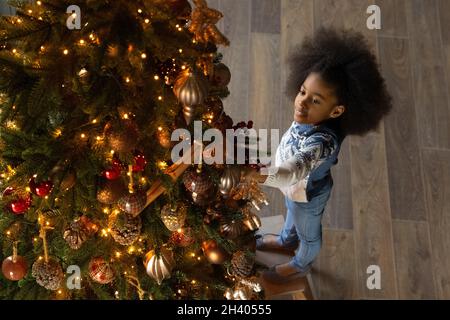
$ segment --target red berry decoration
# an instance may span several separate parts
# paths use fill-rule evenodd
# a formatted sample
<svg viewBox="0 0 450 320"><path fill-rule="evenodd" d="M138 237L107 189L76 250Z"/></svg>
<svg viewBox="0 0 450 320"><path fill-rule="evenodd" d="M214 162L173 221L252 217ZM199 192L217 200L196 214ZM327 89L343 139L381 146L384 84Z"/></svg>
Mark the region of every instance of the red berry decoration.
<svg viewBox="0 0 450 320"><path fill-rule="evenodd" d="M133 172L140 172L144 171L147 161L142 153L137 153L134 158L134 163L132 169Z"/></svg>
<svg viewBox="0 0 450 320"><path fill-rule="evenodd" d="M27 271L27 264L25 259L21 256L17 255L8 257L3 261L2 266L2 272L5 277L6 278L13 281L18 281L20 280L26 275Z"/></svg>
<svg viewBox="0 0 450 320"><path fill-rule="evenodd" d="M30 208L31 204L31 197L26 198L28 199L22 199L20 198L11 202L9 206L10 206L11 211L16 214L22 214L24 213Z"/></svg>

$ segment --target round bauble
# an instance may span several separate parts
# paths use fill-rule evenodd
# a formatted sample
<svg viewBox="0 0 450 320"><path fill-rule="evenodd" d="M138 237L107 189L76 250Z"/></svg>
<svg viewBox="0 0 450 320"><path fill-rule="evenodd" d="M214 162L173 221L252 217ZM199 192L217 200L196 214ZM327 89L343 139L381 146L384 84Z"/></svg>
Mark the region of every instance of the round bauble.
<svg viewBox="0 0 450 320"><path fill-rule="evenodd" d="M2 264L2 272L5 277L9 280L16 281L23 279L27 272L27 263L25 259L21 256L17 255L14 257L15 256L10 256L5 259Z"/></svg>
<svg viewBox="0 0 450 320"><path fill-rule="evenodd" d="M231 77L231 73L229 69L225 64L221 63L214 65L214 71L211 78L211 81L214 86L224 87L228 85L230 83Z"/></svg>
<svg viewBox="0 0 450 320"><path fill-rule="evenodd" d="M138 142L139 134L137 126L132 120L123 120L122 122L111 124L113 123L108 123L105 127L104 133L108 143L111 149L117 152L121 153L125 153L133 151L136 147Z"/></svg>
<svg viewBox="0 0 450 320"><path fill-rule="evenodd" d="M89 274L92 280L93 280L98 283L103 284L107 284L114 280L115 276L114 277L114 272L112 268L109 263L107 263L103 257L95 257L90 260L88 268Z"/></svg>
<svg viewBox="0 0 450 320"><path fill-rule="evenodd" d="M145 209L146 205L147 197L145 192L139 191L131 194L127 194L120 199L119 199L118 203L118 207L122 210L132 215L132 216L136 216L138 215Z"/></svg>
<svg viewBox="0 0 450 320"><path fill-rule="evenodd" d="M104 204L112 204L117 202L121 198L128 193L124 180L120 178L115 180L104 180L100 182L100 186L97 192L97 200Z"/></svg>
<svg viewBox="0 0 450 320"><path fill-rule="evenodd" d="M202 249L205 256L210 263L215 264L222 264L228 259L228 255L226 251L224 249L220 248L216 241L212 240L207 240L202 243Z"/></svg>
<svg viewBox="0 0 450 320"><path fill-rule="evenodd" d="M219 188L219 189L221 193L224 198L227 198L235 187L239 184L241 177L241 170L239 167L235 166L227 166L224 171L220 179Z"/></svg>

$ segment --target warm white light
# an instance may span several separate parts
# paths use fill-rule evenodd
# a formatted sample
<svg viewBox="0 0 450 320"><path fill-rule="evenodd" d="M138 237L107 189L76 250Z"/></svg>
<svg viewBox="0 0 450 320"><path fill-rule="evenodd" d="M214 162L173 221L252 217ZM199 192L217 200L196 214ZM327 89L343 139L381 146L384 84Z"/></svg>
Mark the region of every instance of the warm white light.
<svg viewBox="0 0 450 320"><path fill-rule="evenodd" d="M148 18L144 20L144 21L147 25L150 21Z"/></svg>
<svg viewBox="0 0 450 320"><path fill-rule="evenodd" d="M141 56L142 59L146 59L147 57L148 56L144 53L142 53Z"/></svg>
<svg viewBox="0 0 450 320"><path fill-rule="evenodd" d="M69 53L68 49L64 49L63 54L66 55Z"/></svg>
<svg viewBox="0 0 450 320"><path fill-rule="evenodd" d="M159 80L159 76L157 75L155 75L154 78L155 80Z"/></svg>

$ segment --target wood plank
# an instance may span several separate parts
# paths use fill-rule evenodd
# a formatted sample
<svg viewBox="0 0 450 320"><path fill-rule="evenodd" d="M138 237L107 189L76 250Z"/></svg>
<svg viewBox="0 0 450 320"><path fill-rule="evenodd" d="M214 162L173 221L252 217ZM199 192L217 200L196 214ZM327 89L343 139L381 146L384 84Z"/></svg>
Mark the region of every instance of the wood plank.
<svg viewBox="0 0 450 320"><path fill-rule="evenodd" d="M263 33L267 33L280 34L280 0L252 0L251 30L252 32Z"/></svg>
<svg viewBox="0 0 450 320"><path fill-rule="evenodd" d="M296 51L306 36L311 36L313 32L314 21L313 20L314 4L312 0L281 0L281 42L280 46L281 66L281 86L282 90L280 114L282 116L281 121L281 128L286 129L290 126L293 120L293 111L294 101L285 94L286 90L286 82L290 73L296 71L288 69L287 59L291 56L292 52Z"/></svg>
<svg viewBox="0 0 450 320"><path fill-rule="evenodd" d="M439 0L438 5L438 9L440 21L441 38L443 46L444 54L444 60L446 73L447 85L447 94L449 106L450 108L450 31L449 33L450 27L450 1L444 0Z"/></svg>
<svg viewBox="0 0 450 320"><path fill-rule="evenodd" d="M430 237L427 222L421 222L393 220L393 229L396 263L396 268L398 277L399 299L436 299L431 258L431 252Z"/></svg>
<svg viewBox="0 0 450 320"><path fill-rule="evenodd" d="M323 240L322 249L316 262L312 274L313 282L317 291L318 299L353 299L357 298L356 293L356 277L353 232L347 231L323 229Z"/></svg>
<svg viewBox="0 0 450 320"><path fill-rule="evenodd" d="M431 241L433 269L436 282L436 287L439 299L450 299L450 257L448 248L450 248L450 219L450 151L429 150L422 151L424 175L424 182L426 197L427 209L429 213L429 221Z"/></svg>
<svg viewBox="0 0 450 320"><path fill-rule="evenodd" d="M230 47L219 47L219 51L223 54L223 62L230 68L231 74L231 81L228 87L230 94L227 98L223 100L225 112L236 122L249 120L251 117L248 112L248 100L250 65L249 59L250 45L250 23L249 21L251 14L250 8L251 4L250 0L228 0L224 1L220 1L219 9L224 15L219 28L230 40Z"/></svg>
<svg viewBox="0 0 450 320"><path fill-rule="evenodd" d="M279 56L280 34L258 33L252 33L251 42L251 52L250 59L251 63L249 97L249 114L255 123L255 129L266 128L280 128L280 112L275 111L279 109L281 93L280 78L280 60ZM281 214L285 212L284 198L282 194L278 189L265 187L263 189L269 198L270 206L262 209L261 216ZM282 133L280 131L280 139Z"/></svg>
<svg viewBox="0 0 450 320"><path fill-rule="evenodd" d="M417 152L419 149L416 113L413 107L414 105L411 70L410 71L411 61L409 55L409 45L408 40L388 38L381 38L379 42L380 61L384 78L394 101L394 106L392 111L385 121L386 147L391 207L393 218L400 219L421 221L426 220L426 216L420 159Z"/></svg>
<svg viewBox="0 0 450 320"><path fill-rule="evenodd" d="M323 224L325 228L345 230L353 230L353 211L351 185L351 167L349 143L349 139L345 139L341 146L340 153L338 159L338 164L332 167L331 172L334 184L330 198L325 209L323 220Z"/></svg>
<svg viewBox="0 0 450 320"><path fill-rule="evenodd" d="M315 29L317 29L321 26L338 28L353 29L362 33L367 36L376 34L376 30L368 30L366 21L369 16L366 12L368 6L374 3L372 0L316 0L314 3L314 13Z"/></svg>
<svg viewBox="0 0 450 320"><path fill-rule="evenodd" d="M413 61L412 69L414 77L414 88L416 105L416 109L418 120L418 128L421 133L419 137L421 147L443 148L450 149L450 128L447 123L450 123L450 113L447 94L448 85L444 69L445 68L443 50L439 31L439 23L437 11L437 1L433 0L425 2L417 0L411 0L406 3L408 20L408 26L411 40L410 45Z"/></svg>
<svg viewBox="0 0 450 320"><path fill-rule="evenodd" d="M380 7L381 15L381 29L377 30L378 36L383 37L397 37L407 38L408 34L406 18L406 13L405 4L406 0L376 0L374 3Z"/></svg>
<svg viewBox="0 0 450 320"><path fill-rule="evenodd" d="M387 170L384 130L383 122L377 130L362 137L351 137L350 148L352 167L352 186L355 250L357 258L358 297L370 298L395 299L398 295L397 290L393 246L393 242ZM370 265L378 265L382 271L381 289L371 290L366 287L367 276L366 271Z"/></svg>

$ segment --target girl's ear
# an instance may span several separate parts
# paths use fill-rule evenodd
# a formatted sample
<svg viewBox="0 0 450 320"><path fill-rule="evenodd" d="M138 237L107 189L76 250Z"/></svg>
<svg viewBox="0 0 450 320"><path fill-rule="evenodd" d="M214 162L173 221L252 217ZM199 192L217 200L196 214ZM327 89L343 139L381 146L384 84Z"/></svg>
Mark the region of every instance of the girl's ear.
<svg viewBox="0 0 450 320"><path fill-rule="evenodd" d="M334 108L331 114L329 115L333 118L336 118L340 116L341 114L345 112L345 106L341 105L339 105L335 107Z"/></svg>

